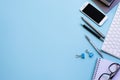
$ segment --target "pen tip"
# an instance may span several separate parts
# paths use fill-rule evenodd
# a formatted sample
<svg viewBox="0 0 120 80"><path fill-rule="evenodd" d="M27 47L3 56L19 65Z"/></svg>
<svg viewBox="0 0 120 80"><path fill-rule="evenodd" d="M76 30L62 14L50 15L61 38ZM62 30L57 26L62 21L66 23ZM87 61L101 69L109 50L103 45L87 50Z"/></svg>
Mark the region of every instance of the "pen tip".
<svg viewBox="0 0 120 80"><path fill-rule="evenodd" d="M90 40L86 34L85 37L89 42Z"/></svg>
<svg viewBox="0 0 120 80"><path fill-rule="evenodd" d="M83 24L80 25L83 26Z"/></svg>
<svg viewBox="0 0 120 80"><path fill-rule="evenodd" d="M80 18L84 21L86 20L82 17Z"/></svg>
<svg viewBox="0 0 120 80"><path fill-rule="evenodd" d="M86 34L85 37L86 38L88 38Z"/></svg>

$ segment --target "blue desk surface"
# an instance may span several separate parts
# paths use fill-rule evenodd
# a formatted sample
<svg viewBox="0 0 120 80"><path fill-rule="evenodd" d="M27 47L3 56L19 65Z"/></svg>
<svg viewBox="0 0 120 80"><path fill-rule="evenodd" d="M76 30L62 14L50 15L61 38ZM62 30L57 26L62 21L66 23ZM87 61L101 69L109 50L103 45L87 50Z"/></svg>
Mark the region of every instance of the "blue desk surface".
<svg viewBox="0 0 120 80"><path fill-rule="evenodd" d="M91 0L1 0L0 3L0 80L91 80L92 75L94 70L96 60L99 56L96 52L87 41L84 36L85 34L89 36L96 45L100 48L101 48L102 44L102 42L100 41L91 34L81 27L80 23L84 23L81 19L80 17L85 15L79 12L79 8L81 7L84 2L88 1L94 4ZM116 10L117 6L114 8L107 14L108 18L107 22L101 27L99 27L91 21L86 17L95 27L106 35L113 17ZM76 54L80 54L86 50L87 49L88 49L92 51L95 55L91 60L87 55L85 59L76 59L75 56ZM103 53L105 59L111 60L116 62L120 62L120 60L117 59L113 57Z"/></svg>

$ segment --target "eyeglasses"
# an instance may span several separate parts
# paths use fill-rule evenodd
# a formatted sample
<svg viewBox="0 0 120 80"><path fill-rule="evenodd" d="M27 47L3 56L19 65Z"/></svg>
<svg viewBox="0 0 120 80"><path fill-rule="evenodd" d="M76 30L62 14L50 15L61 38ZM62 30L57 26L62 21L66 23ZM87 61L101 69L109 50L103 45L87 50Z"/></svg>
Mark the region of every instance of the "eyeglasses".
<svg viewBox="0 0 120 80"><path fill-rule="evenodd" d="M116 63L112 63L108 68L108 69L110 73L104 73L100 76L98 80L112 80L113 78L117 73L120 69L120 64Z"/></svg>

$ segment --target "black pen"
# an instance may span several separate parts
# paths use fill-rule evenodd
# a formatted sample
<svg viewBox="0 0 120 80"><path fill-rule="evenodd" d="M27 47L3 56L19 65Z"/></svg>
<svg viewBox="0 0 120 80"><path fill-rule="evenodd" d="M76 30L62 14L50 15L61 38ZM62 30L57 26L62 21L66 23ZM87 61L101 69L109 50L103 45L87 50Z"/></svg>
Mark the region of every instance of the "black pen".
<svg viewBox="0 0 120 80"><path fill-rule="evenodd" d="M103 34L90 24L90 22L88 22L85 18L81 17L82 20L92 29L97 33L99 34L97 35L100 35L104 40L105 36Z"/></svg>
<svg viewBox="0 0 120 80"><path fill-rule="evenodd" d="M104 41L102 37L94 31L87 26L86 25L82 25L83 27L91 33L100 40L103 41Z"/></svg>

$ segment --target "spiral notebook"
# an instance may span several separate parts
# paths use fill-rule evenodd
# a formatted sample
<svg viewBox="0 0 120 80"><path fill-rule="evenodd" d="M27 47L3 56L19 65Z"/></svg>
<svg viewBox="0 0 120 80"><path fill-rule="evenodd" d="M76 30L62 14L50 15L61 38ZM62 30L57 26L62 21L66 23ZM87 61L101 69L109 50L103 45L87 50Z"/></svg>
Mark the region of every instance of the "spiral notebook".
<svg viewBox="0 0 120 80"><path fill-rule="evenodd" d="M110 70L109 72L108 67L114 62L111 61L99 58L98 57L96 64L93 76L92 80L98 80L99 77L104 73L110 73ZM120 69L118 72L112 80L120 80Z"/></svg>

